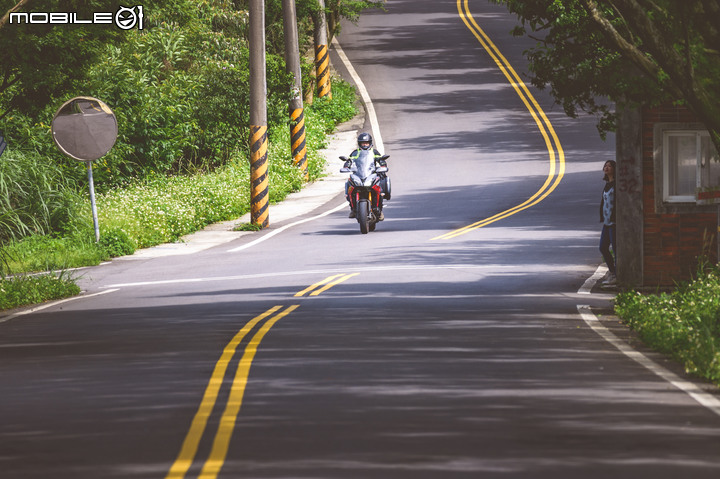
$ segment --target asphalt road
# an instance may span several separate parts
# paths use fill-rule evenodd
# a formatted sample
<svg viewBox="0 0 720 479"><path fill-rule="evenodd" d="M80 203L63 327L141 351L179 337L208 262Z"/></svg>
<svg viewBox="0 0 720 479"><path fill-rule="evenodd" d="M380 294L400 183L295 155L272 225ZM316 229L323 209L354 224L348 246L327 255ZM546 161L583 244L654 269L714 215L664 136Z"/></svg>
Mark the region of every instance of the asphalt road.
<svg viewBox="0 0 720 479"><path fill-rule="evenodd" d="M613 296L594 289L592 295L577 293L599 264L597 212L604 160L614 157L614 141L600 142L592 119L568 120L545 93L512 85L499 64L523 74L527 67L521 55L529 41L507 35L515 21L501 7L478 0L458 5L453 1L388 0L386 13L365 14L357 25L346 24L339 41L372 98L393 182L393 198L377 231L363 236L345 208L278 232L297 218L275 222L270 229L190 254L126 258L86 271L82 282L89 296L0 321L0 476L9 478L216 477L288 478L585 477L716 478L720 473L720 418L717 412L624 354L582 319L578 304L606 313ZM673 364L645 350L612 318L598 322L658 364L681 375ZM313 218L343 203L339 195L298 219ZM494 58L481 43L483 31L503 57Z"/></svg>

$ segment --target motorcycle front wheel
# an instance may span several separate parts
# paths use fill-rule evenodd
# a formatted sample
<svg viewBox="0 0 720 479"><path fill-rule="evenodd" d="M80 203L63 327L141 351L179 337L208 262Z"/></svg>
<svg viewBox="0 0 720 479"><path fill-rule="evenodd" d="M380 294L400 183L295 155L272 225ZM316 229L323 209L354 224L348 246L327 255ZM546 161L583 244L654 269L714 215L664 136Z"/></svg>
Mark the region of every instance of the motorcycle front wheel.
<svg viewBox="0 0 720 479"><path fill-rule="evenodd" d="M370 208L368 200L360 200L357 205L357 219L360 226L360 230L362 234L367 234L369 230L369 225L370 221L369 216L369 212Z"/></svg>

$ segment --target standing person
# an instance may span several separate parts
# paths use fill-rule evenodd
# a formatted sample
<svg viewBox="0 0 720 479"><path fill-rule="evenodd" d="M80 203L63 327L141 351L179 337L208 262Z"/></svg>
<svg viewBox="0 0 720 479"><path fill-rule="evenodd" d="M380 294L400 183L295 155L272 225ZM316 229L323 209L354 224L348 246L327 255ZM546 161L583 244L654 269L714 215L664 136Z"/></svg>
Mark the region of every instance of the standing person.
<svg viewBox="0 0 720 479"><path fill-rule="evenodd" d="M615 223L616 213L615 188L615 176L616 162L613 160L607 160L603 167L604 179L606 182L602 195L600 206L600 220L603 224L599 248L608 267L608 275L601 285L608 286L616 285L616 261L617 257L616 244L616 227Z"/></svg>

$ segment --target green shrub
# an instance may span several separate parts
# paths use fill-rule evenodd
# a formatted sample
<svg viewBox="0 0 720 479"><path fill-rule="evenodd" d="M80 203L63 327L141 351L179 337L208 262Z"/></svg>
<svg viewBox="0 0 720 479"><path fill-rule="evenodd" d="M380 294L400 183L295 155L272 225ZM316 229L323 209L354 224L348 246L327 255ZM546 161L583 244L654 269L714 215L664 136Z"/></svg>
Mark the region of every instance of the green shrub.
<svg viewBox="0 0 720 479"><path fill-rule="evenodd" d="M311 109L317 116L322 118L329 123L325 133L331 133L335 126L340 123L350 120L357 114L358 110L356 103L357 96L353 86L344 81L334 78L332 82L332 100L325 98L316 98L312 105Z"/></svg>
<svg viewBox="0 0 720 479"><path fill-rule="evenodd" d="M637 331L650 346L679 360L688 372L704 377L720 385L720 269L715 269L698 275L696 280L678 287L675 292L656 295L645 295L635 292L621 293L616 299L616 312L633 329Z"/></svg>
<svg viewBox="0 0 720 479"><path fill-rule="evenodd" d="M98 247L102 248L108 257L115 257L129 255L135 252L135 245L128 235L121 229L116 227L101 233Z"/></svg>
<svg viewBox="0 0 720 479"><path fill-rule="evenodd" d="M13 308L76 295L80 293L80 288L69 278L62 275L58 276L54 275L44 275L40 276L25 276L0 279L0 310Z"/></svg>

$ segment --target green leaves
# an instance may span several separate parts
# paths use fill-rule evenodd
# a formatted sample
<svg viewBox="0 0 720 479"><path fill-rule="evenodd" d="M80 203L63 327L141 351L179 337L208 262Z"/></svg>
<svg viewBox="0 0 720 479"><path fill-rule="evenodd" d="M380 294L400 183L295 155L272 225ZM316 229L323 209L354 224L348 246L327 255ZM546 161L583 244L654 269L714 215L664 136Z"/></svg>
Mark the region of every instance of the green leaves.
<svg viewBox="0 0 720 479"><path fill-rule="evenodd" d="M11 239L34 233L45 234L63 229L74 211L76 199L71 191L61 186L63 184L60 168L40 155L32 153L22 154L9 147L1 159L0 166L0 242L6 242Z"/></svg>
<svg viewBox="0 0 720 479"><path fill-rule="evenodd" d="M121 43L125 38L119 29L105 25L52 25L30 24L6 24L0 31L0 104L0 119L10 111L28 113L36 116L55 97L65 94L77 80L82 78L90 65L97 61L107 44ZM28 10L38 12L77 12L80 18L91 18L93 12L116 11L119 2L112 0L69 2L54 0L37 0L30 4ZM16 0L0 0L0 15L4 15L7 10L16 4Z"/></svg>
<svg viewBox="0 0 720 479"><path fill-rule="evenodd" d="M614 128L613 113L608 103L613 102L623 105L655 105L666 102L684 101L713 134L713 138L720 138L720 91L716 87L720 69L720 6L715 2L679 2L672 0L645 2L634 0L494 0L507 5L510 12L518 13L522 25L513 32L538 36L538 45L526 53L531 62L532 83L541 88L550 87L552 94L571 117L583 111L599 116L599 129L602 134ZM720 149L720 139L714 143Z"/></svg>
<svg viewBox="0 0 720 479"><path fill-rule="evenodd" d="M720 269L715 269L700 275L695 281L679 287L674 293L663 293L659 295L645 295L635 292L627 292L617 296L615 309L619 316L651 346L674 357L682 363L687 371L720 384Z"/></svg>
<svg viewBox="0 0 720 479"><path fill-rule="evenodd" d="M11 279L0 279L0 310L9 309L31 304L62 298L79 294L81 290L70 278L62 275L58 276L54 275L44 275L42 276L35 276L19 277Z"/></svg>

